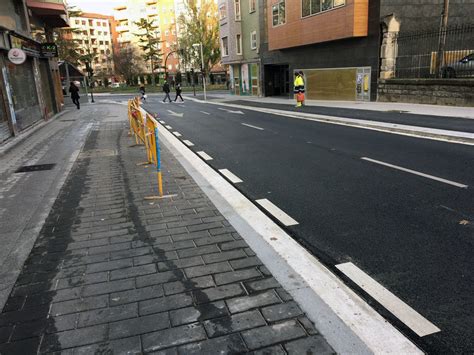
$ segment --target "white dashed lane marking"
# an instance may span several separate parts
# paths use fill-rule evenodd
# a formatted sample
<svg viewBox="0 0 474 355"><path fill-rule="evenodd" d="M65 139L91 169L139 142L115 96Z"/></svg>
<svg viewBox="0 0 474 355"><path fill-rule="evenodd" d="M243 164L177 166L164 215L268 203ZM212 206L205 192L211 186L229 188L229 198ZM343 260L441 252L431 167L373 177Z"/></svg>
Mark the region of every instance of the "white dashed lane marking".
<svg viewBox="0 0 474 355"><path fill-rule="evenodd" d="M259 199L261 200L256 200L257 203L286 226L290 226L299 224L299 223L279 208L267 199Z"/></svg>
<svg viewBox="0 0 474 355"><path fill-rule="evenodd" d="M263 132L264 128L259 127L244 123L240 123L243 125L254 129L261 130L262 130Z"/></svg>
<svg viewBox="0 0 474 355"><path fill-rule="evenodd" d="M210 115L210 113L203 111L199 111L202 113L208 115Z"/></svg>
<svg viewBox="0 0 474 355"><path fill-rule="evenodd" d="M421 337L435 333L440 332L441 330L384 287L377 282L351 262L340 264L335 266L384 307L410 328L419 336Z"/></svg>
<svg viewBox="0 0 474 355"><path fill-rule="evenodd" d="M172 133L177 137L181 137L182 136L179 132L176 131Z"/></svg>
<svg viewBox="0 0 474 355"><path fill-rule="evenodd" d="M243 181L227 169L219 169L219 172L223 175L229 180L233 183L239 183L243 182Z"/></svg>
<svg viewBox="0 0 474 355"><path fill-rule="evenodd" d="M387 163L380 161L372 159L366 157L362 157L361 159L367 161L395 169L406 172L416 175L420 176L440 182L461 188L468 188L468 185L463 184L445 179L434 176L409 169Z"/></svg>
<svg viewBox="0 0 474 355"><path fill-rule="evenodd" d="M196 153L201 156L204 160L208 161L213 159L213 158L203 151L200 151Z"/></svg>
<svg viewBox="0 0 474 355"><path fill-rule="evenodd" d="M172 130L172 127L168 125L165 125L166 128L170 130L171 128Z"/></svg>

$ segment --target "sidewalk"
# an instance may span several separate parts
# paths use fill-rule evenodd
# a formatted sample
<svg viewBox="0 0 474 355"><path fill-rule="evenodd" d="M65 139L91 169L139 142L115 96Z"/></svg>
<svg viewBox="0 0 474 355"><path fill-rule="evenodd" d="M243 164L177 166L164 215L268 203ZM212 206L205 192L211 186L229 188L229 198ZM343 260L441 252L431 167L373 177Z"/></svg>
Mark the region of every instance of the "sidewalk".
<svg viewBox="0 0 474 355"><path fill-rule="evenodd" d="M127 354L158 352L165 354L216 353L243 353L247 352L280 354L333 353L331 348L296 304L168 150L162 146L165 194L176 194L175 197L153 201L144 200L145 196L156 195L156 175L152 167L136 166L146 157L142 147L131 147L132 140L127 136L126 107L108 105L109 115L94 126L51 211L30 255L0 316L0 354L20 354L62 352L70 354L108 353Z"/></svg>

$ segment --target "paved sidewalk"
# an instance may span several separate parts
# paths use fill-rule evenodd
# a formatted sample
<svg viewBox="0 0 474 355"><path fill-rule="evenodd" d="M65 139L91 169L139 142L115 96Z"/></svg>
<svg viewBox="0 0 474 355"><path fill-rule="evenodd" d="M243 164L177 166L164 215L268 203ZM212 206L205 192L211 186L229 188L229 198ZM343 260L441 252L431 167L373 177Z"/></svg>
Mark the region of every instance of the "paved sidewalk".
<svg viewBox="0 0 474 355"><path fill-rule="evenodd" d="M0 316L0 354L25 354L63 352L69 354L132 354L137 353L186 354L243 353L247 352L280 354L333 353L332 349L246 244L169 152L163 146L164 188L166 194L177 194L172 198L147 202L143 197L156 194L156 176L153 167L136 166L146 157L142 147L131 147L132 140L127 135L126 108L120 105L108 106L109 115L93 127L84 147L54 205L30 255Z"/></svg>

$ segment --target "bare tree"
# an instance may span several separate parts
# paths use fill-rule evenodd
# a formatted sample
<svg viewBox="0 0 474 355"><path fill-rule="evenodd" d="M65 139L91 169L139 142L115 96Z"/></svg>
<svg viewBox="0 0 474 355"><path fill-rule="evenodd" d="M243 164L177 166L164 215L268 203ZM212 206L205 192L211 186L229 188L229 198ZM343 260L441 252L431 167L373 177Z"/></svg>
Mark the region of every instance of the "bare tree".
<svg viewBox="0 0 474 355"><path fill-rule="evenodd" d="M121 75L125 79L127 83L131 83L134 76L139 74L140 71L139 64L140 57L136 54L136 50L130 44L124 44L126 45L121 45L117 52L114 55L115 70L117 74Z"/></svg>

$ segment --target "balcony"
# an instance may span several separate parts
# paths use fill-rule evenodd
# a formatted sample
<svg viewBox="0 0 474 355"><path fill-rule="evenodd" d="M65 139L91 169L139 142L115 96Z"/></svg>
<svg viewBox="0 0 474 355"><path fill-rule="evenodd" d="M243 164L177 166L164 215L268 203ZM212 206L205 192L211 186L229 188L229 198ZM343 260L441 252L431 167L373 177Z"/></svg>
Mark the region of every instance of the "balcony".
<svg viewBox="0 0 474 355"><path fill-rule="evenodd" d="M27 0L26 3L27 7L31 10L33 17L36 17L40 19L49 27L55 28L66 27L68 26L68 14L66 5L64 0Z"/></svg>

